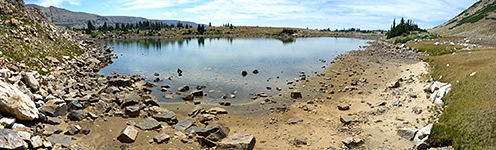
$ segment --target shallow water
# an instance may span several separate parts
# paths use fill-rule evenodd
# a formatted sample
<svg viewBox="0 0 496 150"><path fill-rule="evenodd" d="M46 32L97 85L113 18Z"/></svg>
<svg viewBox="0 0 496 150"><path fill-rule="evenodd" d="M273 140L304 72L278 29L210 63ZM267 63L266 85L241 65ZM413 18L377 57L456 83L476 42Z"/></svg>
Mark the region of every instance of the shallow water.
<svg viewBox="0 0 496 150"><path fill-rule="evenodd" d="M228 98L222 101L229 101L235 104L244 104L252 102L251 98L253 94L263 92L269 95L275 95L288 90L287 81L293 81L303 72L308 75L323 71L323 67L328 65L329 60L350 50L355 50L362 46L366 45L367 40L344 38L302 38L290 40L285 40L269 38L166 38L158 39L121 40L109 41L102 44L113 47L119 58L113 60L114 63L100 70L99 74L108 75L115 71L123 75L140 74L151 83L156 77L153 73L159 73L161 82L155 82L158 86L153 89L152 95L156 96L160 102L169 103L183 102L181 96L177 94L177 88L183 85L189 85L190 89L194 89L199 85L207 86L203 90L208 96L195 97L195 100L201 100L205 103L218 103L223 95L235 95L235 98ZM168 84L172 87L166 92L160 91L160 84ZM248 75L244 77L240 73L244 70L248 71ZM178 76L177 69L179 68L183 71L182 76ZM168 76L173 76L172 81L164 78ZM258 74L251 73L256 69L260 70ZM276 87L280 87L282 91L275 91ZM272 86L271 90L265 89ZM322 60L328 60L325 64Z"/></svg>

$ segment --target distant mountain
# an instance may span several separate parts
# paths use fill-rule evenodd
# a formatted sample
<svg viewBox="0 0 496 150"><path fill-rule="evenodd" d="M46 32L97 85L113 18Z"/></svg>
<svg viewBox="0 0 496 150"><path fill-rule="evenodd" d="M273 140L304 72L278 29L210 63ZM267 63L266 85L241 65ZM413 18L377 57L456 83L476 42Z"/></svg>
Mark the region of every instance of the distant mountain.
<svg viewBox="0 0 496 150"><path fill-rule="evenodd" d="M488 37L496 37L496 0L482 0L477 2L454 18L443 24L430 30L432 32L447 36L458 36L481 37L479 36Z"/></svg>
<svg viewBox="0 0 496 150"><path fill-rule="evenodd" d="M161 22L169 24L177 24L179 21L183 24L188 24L196 28L197 24L193 22L176 20L158 20L148 19L140 17L122 16L101 16L94 14L87 13L81 12L75 12L64 9L51 6L49 7L45 7L33 4L27 4L26 6L35 8L39 10L41 14L44 14L47 20L58 26L61 26L75 28L86 28L88 20L92 21L93 25L100 26L107 22L107 24L113 26L117 23L121 24L123 23L127 24L128 23L136 23L140 21Z"/></svg>

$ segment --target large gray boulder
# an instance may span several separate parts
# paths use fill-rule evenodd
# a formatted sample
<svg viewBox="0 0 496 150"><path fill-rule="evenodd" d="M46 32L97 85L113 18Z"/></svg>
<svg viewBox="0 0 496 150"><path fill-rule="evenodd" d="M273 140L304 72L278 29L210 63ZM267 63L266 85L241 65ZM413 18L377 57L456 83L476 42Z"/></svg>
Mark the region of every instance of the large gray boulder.
<svg viewBox="0 0 496 150"><path fill-rule="evenodd" d="M219 150L230 150L234 149L239 150L251 150L254 148L256 141L255 137L252 135L246 134L242 134L240 135L235 135L230 137L224 141L220 142L217 147L216 149Z"/></svg>
<svg viewBox="0 0 496 150"><path fill-rule="evenodd" d="M9 129L0 129L0 149L22 149L27 148L25 144L20 135L16 131Z"/></svg>
<svg viewBox="0 0 496 150"><path fill-rule="evenodd" d="M1 81L0 82L0 111L11 114L20 120L26 120L30 121L33 120L38 119L39 115L38 109L37 109L35 104L28 95L27 95L23 93L16 87L5 82Z"/></svg>

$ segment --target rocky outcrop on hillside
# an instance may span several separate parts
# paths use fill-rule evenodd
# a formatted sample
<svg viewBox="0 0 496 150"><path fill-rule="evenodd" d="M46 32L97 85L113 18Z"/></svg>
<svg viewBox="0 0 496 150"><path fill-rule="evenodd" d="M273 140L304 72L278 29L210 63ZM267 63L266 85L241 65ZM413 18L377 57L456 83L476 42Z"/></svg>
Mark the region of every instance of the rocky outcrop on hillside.
<svg viewBox="0 0 496 150"><path fill-rule="evenodd" d="M108 25L113 26L117 23L122 24L127 24L129 23L134 24L141 21L149 21L153 23L158 22L162 22L168 24L176 24L179 22L190 25L196 28L197 24L193 22L176 20L158 20L148 19L140 17L124 16L103 16L81 12L75 12L60 8L54 7L55 6L45 7L33 4L29 4L26 6L38 9L46 18L48 20L55 24L55 25L60 26L75 28L87 28L87 23L90 19L95 26L102 26L106 21Z"/></svg>

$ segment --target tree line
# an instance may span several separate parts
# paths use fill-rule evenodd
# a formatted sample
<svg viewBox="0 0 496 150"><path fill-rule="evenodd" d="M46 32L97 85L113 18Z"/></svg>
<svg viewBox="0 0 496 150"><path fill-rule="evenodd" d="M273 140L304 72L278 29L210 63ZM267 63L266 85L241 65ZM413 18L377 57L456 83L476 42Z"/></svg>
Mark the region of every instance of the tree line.
<svg viewBox="0 0 496 150"><path fill-rule="evenodd" d="M101 32L112 31L128 31L132 29L143 30L148 30L159 31L163 29L178 28L184 28L188 29L189 28L194 28L190 25L179 22L175 24L169 24L161 22L140 21L135 23L116 23L115 26L108 25L105 21L103 25L97 27L93 25L92 21L89 20L87 23L87 27L84 31L88 34L89 34L93 33L91 32L97 30ZM204 25L202 25L203 27L204 29Z"/></svg>
<svg viewBox="0 0 496 150"><path fill-rule="evenodd" d="M405 36L409 35L411 31L427 31L424 29L420 29L417 24L416 24L411 20L407 20L406 22L404 18L401 18L400 22L397 26L396 24L396 20L394 18L390 31L386 33L387 40L388 39L398 36Z"/></svg>

